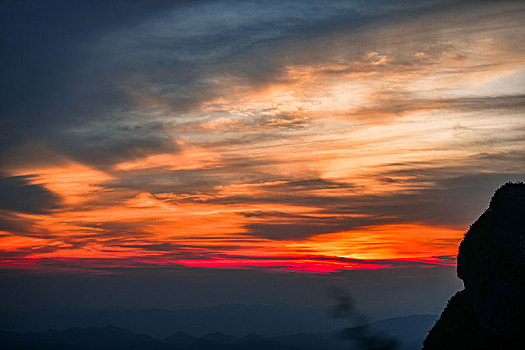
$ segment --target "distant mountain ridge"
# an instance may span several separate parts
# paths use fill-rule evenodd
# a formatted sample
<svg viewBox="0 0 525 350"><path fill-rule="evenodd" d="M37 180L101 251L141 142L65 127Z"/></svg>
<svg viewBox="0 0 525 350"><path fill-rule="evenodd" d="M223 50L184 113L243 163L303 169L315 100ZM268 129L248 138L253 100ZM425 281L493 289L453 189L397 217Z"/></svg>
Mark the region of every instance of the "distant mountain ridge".
<svg viewBox="0 0 525 350"><path fill-rule="evenodd" d="M424 342L424 350L459 349L486 350L491 349L523 349L525 342L525 183L507 183L498 189L491 200L489 207L468 230L459 248L457 268L458 277L463 280L465 289L457 293L448 303L440 318L430 332Z"/></svg>
<svg viewBox="0 0 525 350"><path fill-rule="evenodd" d="M138 334L123 328L109 326L103 327L73 328L61 331L53 330L37 333L20 333L0 331L0 350L101 350L232 350L345 350L352 349L351 344L341 337L339 331L325 332L306 332L295 334L268 337L264 337L258 334L250 334L243 337L236 337L219 332L210 333L201 337L194 337L182 332L178 332L170 336L158 339L144 334ZM437 315L413 315L375 322L370 326L378 330L387 331L390 327L392 335L399 337L401 346L398 350L413 350L420 349L422 340L431 324L435 322Z"/></svg>
<svg viewBox="0 0 525 350"><path fill-rule="evenodd" d="M218 331L236 336L243 336L250 333L256 333L267 336L305 332L329 331L347 326L344 321L329 317L327 310L284 304L258 305L233 304L226 304L209 307L175 310L152 309L136 310L130 309L64 310L23 313L4 310L0 313L0 329L16 332L25 332L32 331L39 332L51 329L63 330L74 327L104 327L112 325L130 330L137 333L142 333L161 338L169 336L179 331L194 335L201 336Z"/></svg>

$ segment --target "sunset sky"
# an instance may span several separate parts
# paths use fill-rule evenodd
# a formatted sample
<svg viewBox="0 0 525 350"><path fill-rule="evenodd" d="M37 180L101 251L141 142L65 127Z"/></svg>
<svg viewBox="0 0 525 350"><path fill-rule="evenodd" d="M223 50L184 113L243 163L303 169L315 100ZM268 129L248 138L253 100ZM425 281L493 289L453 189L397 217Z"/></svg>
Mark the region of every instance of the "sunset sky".
<svg viewBox="0 0 525 350"><path fill-rule="evenodd" d="M1 55L2 85L0 128L0 268L11 273L112 275L145 269L174 269L173 274L238 269L282 274L315 274L336 275L353 270L454 267L457 247L469 225L483 212L494 190L505 182L525 179L525 5L519 1L139 1L125 2L9 1L1 2Z"/></svg>

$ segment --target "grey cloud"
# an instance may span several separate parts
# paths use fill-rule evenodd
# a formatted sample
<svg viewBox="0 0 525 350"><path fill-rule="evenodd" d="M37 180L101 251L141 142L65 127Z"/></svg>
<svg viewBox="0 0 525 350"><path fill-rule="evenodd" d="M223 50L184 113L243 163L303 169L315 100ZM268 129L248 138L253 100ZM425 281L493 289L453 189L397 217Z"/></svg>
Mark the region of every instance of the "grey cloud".
<svg viewBox="0 0 525 350"><path fill-rule="evenodd" d="M314 236L329 233L334 233L370 225L375 225L395 220L376 218L339 218L334 215L333 217L321 220L303 218L297 223L270 223L258 224L254 223L245 225L247 231L246 234L258 237L275 240L296 240L305 239Z"/></svg>
<svg viewBox="0 0 525 350"><path fill-rule="evenodd" d="M414 13L424 14L431 9L440 8L443 4L413 2L417 6L408 12L408 6L379 1L363 3L344 2L319 5L317 1L277 2L256 1L239 3L193 2L126 2L126 6L119 6L120 2L94 2L87 4L51 2L45 6L5 5L6 13L18 20L6 22L5 43L8 54L2 67L6 69L4 115L1 126L12 136L2 138L1 157L6 158L27 141L38 141L72 158L97 167L107 167L120 160L168 151L178 151L168 143L176 134L178 126L189 118L185 113L201 104L226 93L222 78L234 78L251 89L284 79L284 67L288 64L301 64L327 59L319 56L327 34L368 26L379 26L386 18L399 17L404 18Z"/></svg>
<svg viewBox="0 0 525 350"><path fill-rule="evenodd" d="M31 176L12 176L10 177L0 177L0 193L2 194L0 198L0 209L2 209L19 212L32 213L45 213L60 206L61 200L59 196L53 193L42 186L30 183Z"/></svg>
<svg viewBox="0 0 525 350"><path fill-rule="evenodd" d="M160 123L145 123L134 125L126 125L126 121L119 125L119 122L112 122L106 121L97 123L91 126L82 129L72 128L66 131L64 136L58 141L54 142L54 146L66 155L85 163L100 167L107 167L116 163L137 159L144 157L151 154L171 152L177 152L178 148Z"/></svg>
<svg viewBox="0 0 525 350"><path fill-rule="evenodd" d="M271 185L267 187L272 188L278 190L286 190L290 191L299 190L304 190L327 189L346 189L354 187L352 184L346 183L341 183L336 181L323 179L309 179L305 180L300 180L290 181L282 185Z"/></svg>
<svg viewBox="0 0 525 350"><path fill-rule="evenodd" d="M221 184L224 179L220 172L214 169L178 170L168 170L154 171L148 169L136 171L129 171L122 175L116 180L107 182L103 186L110 188L121 188L132 189L141 192L147 192L155 194L168 192L181 194L188 193L196 193L200 192L207 193L215 193L218 191L214 187Z"/></svg>
<svg viewBox="0 0 525 350"><path fill-rule="evenodd" d="M2 57L0 67L2 71L2 117L0 124L5 132L0 140L0 157L6 159L27 143L36 142L55 149L60 153L69 151L76 158L87 162L94 160L88 158L95 148L91 138L71 137L69 130L107 116L113 111L125 109L130 100L118 90L111 86L111 77L93 70L93 64L86 62L87 54L83 49L84 45L104 33L120 26L128 26L165 8L167 3L163 1L154 4L137 0L131 0L123 6L117 2L92 1L84 3L57 1L49 1L38 3L28 1L2 2ZM111 134L105 142L111 142L116 146L136 140L136 136L131 139L124 134L111 141ZM96 135L101 129L91 131ZM104 151L111 152L111 148Z"/></svg>
<svg viewBox="0 0 525 350"><path fill-rule="evenodd" d="M525 105L525 95L495 96L469 97L462 97L447 99L438 98L434 99L421 99L408 96L400 96L399 92L392 94L386 94L387 99L383 98L380 102L387 103L382 105L372 106L362 110L362 112L375 113L385 113L400 114L408 112L420 110L445 109L468 112L513 110L520 113ZM361 112L358 109L357 113Z"/></svg>
<svg viewBox="0 0 525 350"><path fill-rule="evenodd" d="M51 234L46 230L36 229L34 225L34 220L18 216L16 213L8 210L0 210L0 230L16 234L27 236L45 236L47 237Z"/></svg>
<svg viewBox="0 0 525 350"><path fill-rule="evenodd" d="M292 215L276 212L242 213L249 219L265 218L266 223L247 222L245 226L247 235L276 240L301 239L320 234L350 230L372 225L395 223L417 222L439 226L462 226L466 227L478 217L487 206L492 194L503 182L523 180L523 176L518 174L500 173L468 175L446 175L451 170L436 170L420 171L418 176L413 169L407 172L423 182L430 180L434 182L434 186L423 186L419 189L401 193L378 195L354 195L350 197L297 196L280 192L269 193L266 197L256 198L242 198L241 202L259 202L288 204L309 205L319 208L319 213L326 216L321 218L307 215ZM235 201L235 198L226 198L223 202ZM357 218L350 216L360 214Z"/></svg>
<svg viewBox="0 0 525 350"><path fill-rule="evenodd" d="M450 104L453 108L465 111L473 112L478 111L509 110L522 113L525 108L525 95L519 94L521 95L499 96L469 97L458 98L442 101L446 104Z"/></svg>
<svg viewBox="0 0 525 350"><path fill-rule="evenodd" d="M515 181L523 179L523 175L517 174L502 173L444 176L440 177L436 170L433 175L430 170L426 175L432 177L435 184L431 187L423 188L406 193L357 199L351 205L338 207L339 209L353 213L357 210L362 213L374 213L380 217L393 217L398 222L422 222L437 226L446 225L467 227L471 223L485 210L492 195L497 188L507 181ZM420 176L422 181L425 176Z"/></svg>

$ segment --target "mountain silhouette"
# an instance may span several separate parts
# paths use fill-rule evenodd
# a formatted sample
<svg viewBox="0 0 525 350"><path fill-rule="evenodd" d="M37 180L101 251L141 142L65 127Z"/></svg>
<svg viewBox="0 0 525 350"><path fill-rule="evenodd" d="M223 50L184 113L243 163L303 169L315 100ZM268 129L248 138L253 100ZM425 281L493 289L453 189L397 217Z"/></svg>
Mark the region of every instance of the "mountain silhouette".
<svg viewBox="0 0 525 350"><path fill-rule="evenodd" d="M177 348L187 348L194 342L195 342L196 338L185 333L181 332L177 332L177 333L164 339L165 342Z"/></svg>
<svg viewBox="0 0 525 350"><path fill-rule="evenodd" d="M61 331L54 330L38 333L27 333L23 334L0 331L0 350L102 350L222 350L261 350L265 349L286 350L298 350L291 346L280 344L274 340L257 337L252 337L248 339L242 339L216 332L199 338L195 338L182 332L177 333L164 339L156 339L150 336L138 334L125 329L111 326L102 328L91 327L87 328L73 328Z"/></svg>
<svg viewBox="0 0 525 350"><path fill-rule="evenodd" d="M0 311L0 329L19 333L30 332L41 332L50 329L64 330L75 327L83 328L90 327L97 327L102 328L110 325L131 330L136 333L149 335L158 338L164 338L170 336L179 331L199 337L215 332L219 332L240 337L250 333L256 333L266 336L271 336L317 331L329 331L345 326L345 322L327 317L325 308L314 308L285 304L227 304L205 307L176 310L154 309L121 309L115 308L97 309L30 310L25 312L5 310Z"/></svg>
<svg viewBox="0 0 525 350"><path fill-rule="evenodd" d="M305 332L293 334L266 337L259 334L253 333L240 337L233 336L219 332L214 332L198 338L183 332L178 332L168 337L158 338L147 335L139 334L129 330L113 326L103 327L72 328L65 330L55 330L40 332L23 333L0 331L0 350L109 350L233 350L346 350L358 348L348 343L347 339L341 338L341 331L337 330L326 332ZM415 350L420 349L423 337L430 326L438 317L434 315L413 315L374 322L369 325L374 332L388 332L400 341L400 350Z"/></svg>
<svg viewBox="0 0 525 350"><path fill-rule="evenodd" d="M161 350L174 348L149 336L137 334L128 330L116 327L111 326L102 328L73 328L63 331L52 330L40 333L34 333L20 334L9 332L0 332L0 350L7 350L12 349L23 350L89 350L93 349L108 350L124 350L139 349L148 350L152 349Z"/></svg>
<svg viewBox="0 0 525 350"><path fill-rule="evenodd" d="M423 350L446 349L522 349L525 342L525 183L506 183L495 192L488 208L469 229L459 247L457 267L457 276L464 281L464 289L451 298L441 316L429 333L424 342Z"/></svg>

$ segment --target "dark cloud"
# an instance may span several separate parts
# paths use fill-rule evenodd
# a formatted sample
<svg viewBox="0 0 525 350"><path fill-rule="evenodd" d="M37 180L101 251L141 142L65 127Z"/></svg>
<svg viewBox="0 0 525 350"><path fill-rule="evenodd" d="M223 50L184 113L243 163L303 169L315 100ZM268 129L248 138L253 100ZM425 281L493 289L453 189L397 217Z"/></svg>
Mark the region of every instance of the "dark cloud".
<svg viewBox="0 0 525 350"><path fill-rule="evenodd" d="M36 229L34 225L36 221L26 218L19 217L16 213L11 211L1 210L0 213L0 230L14 234L25 235L40 235L49 236L48 230L42 229Z"/></svg>
<svg viewBox="0 0 525 350"><path fill-rule="evenodd" d="M345 231L373 225L398 223L415 222L438 226L462 226L466 228L487 206L492 194L503 182L524 180L521 174L501 173L503 174L447 175L447 169L421 170L411 168L405 172L415 177L414 183L432 181L434 185L400 193L386 193L382 195L363 195L355 194L350 196L328 197L313 194L309 196L296 196L292 193L282 192L270 192L266 197L252 198L223 198L224 203L233 203L237 201L247 203L260 202L296 205L310 205L318 209L317 214L323 214L323 217L305 214L301 215L276 212L249 212L243 213L247 218L262 219L264 223L247 223L245 227L248 235L276 240L301 239L320 234ZM406 171L397 171L388 174L397 176Z"/></svg>
<svg viewBox="0 0 525 350"><path fill-rule="evenodd" d="M446 104L450 104L454 108L465 111L474 111L511 110L519 111L525 109L525 95L520 94L518 95L474 97L466 97L446 100L442 101Z"/></svg>
<svg viewBox="0 0 525 350"><path fill-rule="evenodd" d="M117 180L107 182L104 186L108 188L119 188L132 189L140 192L159 193L174 193L178 194L205 193L217 193L215 186L221 185L221 183L224 179L219 170L208 169L176 170L155 170L147 169L145 170L131 171L121 175Z"/></svg>
<svg viewBox="0 0 525 350"><path fill-rule="evenodd" d="M300 191L304 190L307 191L319 189L347 189L355 187L352 184L339 182L333 180L321 179L308 179L304 180L287 181L285 184L271 185L267 187L278 191L289 192Z"/></svg>
<svg viewBox="0 0 525 350"><path fill-rule="evenodd" d="M19 212L42 214L59 207L61 203L60 197L40 185L30 184L31 176L13 176L11 177L0 177L0 193L2 194L0 198L0 209L2 209Z"/></svg>
<svg viewBox="0 0 525 350"><path fill-rule="evenodd" d="M375 122L383 124L390 122L394 119L413 113L435 111L472 113L481 112L493 114L505 112L510 113L519 113L525 106L525 95L494 96L472 97L444 98L424 99L416 97L416 94L398 91L393 92L389 91L380 91L377 98L375 99L367 106L355 109L348 113L348 116L368 122Z"/></svg>
<svg viewBox="0 0 525 350"><path fill-rule="evenodd" d="M309 223L304 220L303 223L297 224L288 224L284 223L278 224L251 224L247 225L247 233L258 237L267 238L275 240L294 240L301 239L321 234L341 231L344 227L334 224L321 225Z"/></svg>
<svg viewBox="0 0 525 350"><path fill-rule="evenodd" d="M328 207L321 210L326 217L321 218L313 216L303 215L297 215L292 218L288 215L281 213L264 215L265 223L251 223L245 225L246 230L246 234L273 240L298 240L322 234L346 231L372 225L377 225L399 221L392 217L381 217L376 213L361 217L350 217L332 212L331 208ZM359 208L354 208L355 212ZM247 214L249 218L252 215Z"/></svg>
<svg viewBox="0 0 525 350"><path fill-rule="evenodd" d="M83 155L88 156L99 144L93 139L104 127L93 128L90 137L70 137L69 130L79 126L84 128L94 120L105 118L116 109L128 108L129 98L110 85L108 78L93 71L92 63L88 64L84 45L105 33L120 27L133 25L172 5L168 1L152 2L133 0L127 3L100 1L80 2L49 1L36 3L31 1L2 1L2 54L0 67L3 79L1 85L2 117L0 125L5 132L0 139L0 157L7 158L19 147L28 142L41 142L61 152L71 150L72 155L83 160ZM113 143L113 146L125 147L120 140L128 144L141 138L140 130L130 138L124 133L119 134L117 140L112 140L105 125L106 137L103 144ZM111 123L118 126L114 118Z"/></svg>
<svg viewBox="0 0 525 350"><path fill-rule="evenodd" d="M326 211L334 213L353 213L374 214L379 218L383 217L388 218L393 222L423 222L435 225L467 226L486 208L493 192L503 183L507 181L516 181L523 177L518 174L503 173L499 174L481 174L449 176L439 173L440 169L421 171L419 181L429 180L434 182L433 186L420 188L404 193L388 194L381 196L365 196L353 198L349 204L335 206L331 209L327 208ZM417 177L417 171L412 169L409 173Z"/></svg>
<svg viewBox="0 0 525 350"><path fill-rule="evenodd" d="M506 173L494 174L469 174L453 176L444 176L437 170L422 171L426 175L420 174L420 180L429 179L435 182L433 186L412 191L411 193L397 194L390 196L378 197L356 202L348 209L353 212L357 207L364 213L375 213L380 216L392 216L401 222L423 222L436 225L454 225L467 227L486 208L493 193L503 182L520 180L523 176L519 174ZM417 171L413 170L410 174L417 176Z"/></svg>
<svg viewBox="0 0 525 350"><path fill-rule="evenodd" d="M171 152L176 153L179 149L168 136L162 125L158 123L144 123L137 125L122 125L118 126L118 121L107 121L98 123L90 127L85 125L85 130L70 130L58 141L53 144L56 149L60 149L66 156L97 167L106 167L121 162L142 158L151 154Z"/></svg>
<svg viewBox="0 0 525 350"><path fill-rule="evenodd" d="M382 19L405 15L407 8L381 1L356 4L352 2L319 5L317 1L284 3L262 1L235 3L176 1L93 1L84 3L56 1L35 4L29 1L3 2L2 49L2 128L7 131L1 140L1 158L7 158L27 142L39 142L76 160L99 167L105 167L123 159L175 150L169 142L174 136L172 127L185 119L184 113L202 103L224 95L232 83L253 90L284 79L285 66L292 63L302 64L320 59L315 49L328 34L359 28L366 23L375 23ZM413 2L414 7L409 12L424 12L441 4ZM290 128L289 117L284 116L282 125ZM295 122L295 127L303 126L302 122Z"/></svg>

